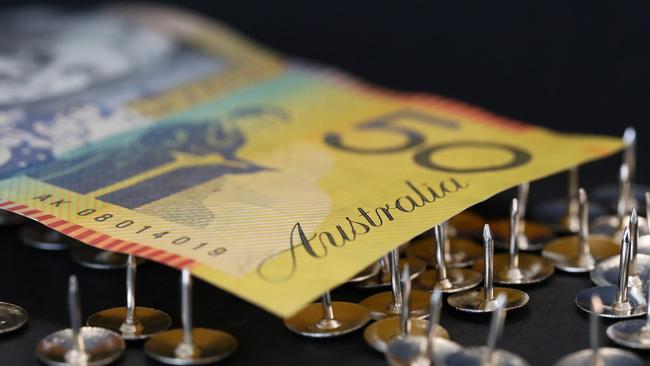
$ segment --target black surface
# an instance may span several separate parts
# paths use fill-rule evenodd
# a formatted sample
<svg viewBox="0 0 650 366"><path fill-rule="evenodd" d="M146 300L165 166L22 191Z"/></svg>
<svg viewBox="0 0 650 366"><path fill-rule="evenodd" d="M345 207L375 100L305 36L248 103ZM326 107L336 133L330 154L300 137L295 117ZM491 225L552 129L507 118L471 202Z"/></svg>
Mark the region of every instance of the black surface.
<svg viewBox="0 0 650 366"><path fill-rule="evenodd" d="M590 2L529 2L513 1L496 3L359 1L281 2L239 0L235 2L184 1L184 5L220 19L262 43L292 55L335 65L380 85L407 90L433 92L467 101L510 117L564 131L620 135L626 125L635 125L640 135L638 181L649 183L650 177L644 159L649 154L650 128L647 111L650 92L650 64L648 2L617 2L604 5ZM0 299L23 305L31 315L29 326L16 333L0 336L0 365L37 365L34 349L40 338L67 325L66 296L67 275L75 272L80 278L84 314L124 303L124 273L82 269L68 259L66 253L48 253L21 246L12 229L2 229ZM197 280L195 288L195 324L228 330L240 340L240 350L223 365L297 364L324 365L384 365L382 357L365 345L360 332L334 340L310 340L293 335L283 327L281 320L247 303ZM591 284L587 276L559 274L543 284L527 288L532 300L524 310L509 313L501 347L523 355L534 366L550 365L565 354L587 347L588 320L574 305L574 294ZM178 327L178 274L172 270L149 262L138 271L138 303L168 311ZM462 315L445 306L442 321L454 340L466 346L484 343L488 317ZM619 157L588 165L580 173L586 188L615 179ZM531 204L564 193L563 177L553 177L531 186ZM117 364L135 365L157 364L146 359L137 342ZM333 299L357 301L372 293L343 287L333 293ZM505 195L481 206L485 214L505 213L510 196ZM604 321L601 335L606 345L604 326L611 323ZM650 365L650 353L640 353Z"/></svg>

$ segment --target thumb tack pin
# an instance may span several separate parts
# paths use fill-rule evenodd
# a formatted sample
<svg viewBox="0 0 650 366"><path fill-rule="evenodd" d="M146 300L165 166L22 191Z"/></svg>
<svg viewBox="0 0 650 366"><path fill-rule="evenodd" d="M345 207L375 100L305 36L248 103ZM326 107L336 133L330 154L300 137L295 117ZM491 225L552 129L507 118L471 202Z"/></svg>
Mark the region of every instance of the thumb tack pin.
<svg viewBox="0 0 650 366"><path fill-rule="evenodd" d="M522 307L528 303L529 297L525 292L514 289L493 286L493 262L494 242L492 238L489 225L485 224L483 233L485 245L484 248L484 261L485 263L483 276L484 284L483 288L470 290L450 295L447 300L448 304L458 310L466 312L479 313L493 312L497 310L497 296L503 294L505 300L503 305L506 310L514 309Z"/></svg>
<svg viewBox="0 0 650 366"><path fill-rule="evenodd" d="M533 254L519 253L519 239L522 237L519 234L520 216L518 211L520 206L515 197L512 201L510 216L509 254L498 254L494 256L494 282L501 284L528 284L540 282L550 277L554 272L554 265L546 259ZM474 265L474 269L482 272L485 265L484 261L479 261Z"/></svg>
<svg viewBox="0 0 650 366"><path fill-rule="evenodd" d="M230 334L219 330L204 328L192 328L192 279L188 268L184 268L181 273L181 302L182 328L165 331L157 334L148 339L144 345L145 353L155 360L166 364L177 365L188 365L207 364L217 362L226 358L236 351L238 344L237 340Z"/></svg>
<svg viewBox="0 0 650 366"><path fill-rule="evenodd" d="M137 307L135 299L135 282L137 263L134 255L129 255L128 261L126 281L127 293L127 307L117 307L104 310L90 316L87 322L89 326L106 328L114 331L120 333L125 340L141 340L168 329L171 324L171 320L168 314L156 309L145 307Z"/></svg>
<svg viewBox="0 0 650 366"><path fill-rule="evenodd" d="M39 342L36 352L39 359L46 364L56 366L68 365L77 366L95 366L106 365L115 361L121 356L125 349L125 342L117 333L107 329L96 327L81 327L81 314L77 279L74 275L69 278L68 301L71 327L54 333L47 336Z"/></svg>
<svg viewBox="0 0 650 366"><path fill-rule="evenodd" d="M622 138L624 148L622 161L628 166L631 184L630 197L629 195L630 203L629 208L641 208L637 203L643 200L642 192L650 191L650 186L634 183L637 164L636 152L637 136L636 130L632 127L627 127L624 132ZM594 191L594 199L598 202L611 208L615 211L620 197L620 187L615 184L607 184L597 187Z"/></svg>
<svg viewBox="0 0 650 366"><path fill-rule="evenodd" d="M619 173L619 193L617 202L615 215L606 215L596 218L592 225L594 232L610 236L616 241L620 240L623 231L629 218L629 214L634 206L632 196L631 172L627 163L623 163L620 168ZM647 226L647 222L645 218L638 218L642 225L640 229L642 235L649 234Z"/></svg>
<svg viewBox="0 0 650 366"><path fill-rule="evenodd" d="M75 245L80 244L77 240L73 239L46 226L36 222L30 222L20 228L19 237L24 244L31 247L43 250L49 250L53 251L66 250Z"/></svg>
<svg viewBox="0 0 650 366"><path fill-rule="evenodd" d="M391 281L391 291L382 292L371 296L361 301L360 305L364 306L369 309L371 318L375 320L399 315L402 309L402 287L400 281L400 270L398 258L398 249L393 249L388 256L388 262ZM427 317L429 296L426 292L416 290L411 292L410 301L409 313L411 317ZM403 264L402 269L410 268L409 264ZM410 271L407 271L409 278L404 280L408 280L410 285Z"/></svg>
<svg viewBox="0 0 650 366"><path fill-rule="evenodd" d="M518 204L517 211L518 218L517 235L517 240L520 250L525 251L532 251L541 250L548 241L552 239L554 235L553 231L548 225L532 221L525 221L525 215L529 192L529 183L525 183L518 186L517 200ZM511 217L491 221L490 225L494 233L495 245L498 248L505 249L509 248Z"/></svg>
<svg viewBox="0 0 650 366"><path fill-rule="evenodd" d="M501 366L529 366L528 362L516 354L497 348L497 344L503 330L506 315L507 299L504 293L498 295L495 301L495 309L492 315L486 346L478 347L470 347L465 349L460 352L449 355L442 364L446 366L466 366L470 365Z"/></svg>
<svg viewBox="0 0 650 366"><path fill-rule="evenodd" d="M603 304L602 311L597 312L597 316L612 318L628 318L642 315L647 313L647 305L643 296L639 297L636 292L630 292L628 286L628 277L631 254L631 245L629 228L625 228L621 248L618 279L618 286L599 286L585 289L578 293L575 302L581 310L592 313L591 300L594 296L598 296Z"/></svg>
<svg viewBox="0 0 650 366"><path fill-rule="evenodd" d="M438 336L439 331L438 329L439 325L440 311L442 304L442 292L437 289L432 292L430 303L430 313L429 322L426 335L424 336L410 334L404 335L398 335L388 342L385 356L389 364L395 366L425 365L438 364L450 355L461 350L461 346L454 342Z"/></svg>
<svg viewBox="0 0 650 366"><path fill-rule="evenodd" d="M399 310L394 316L381 319L373 323L366 328L364 332L364 338L369 345L379 352L386 352L388 343L397 337L418 336L423 336L427 334L429 330L429 322L420 318L414 318L412 309L410 309L413 298L411 291L411 285L408 265L406 265L398 279L399 289L399 297L398 306ZM445 329L437 325L434 329L436 336L448 339L449 335ZM429 309L429 295L425 293L427 298L426 308ZM429 316L428 310L424 316Z"/></svg>
<svg viewBox="0 0 650 366"><path fill-rule="evenodd" d="M535 206L533 210L533 216L541 221L551 223L556 232L568 234L577 233L579 228L579 216L578 209L579 203L578 199L579 179L579 171L576 165L567 171L567 189L565 198L547 200ZM600 214L604 213L604 208L599 211ZM594 208L592 205L592 216L594 213Z"/></svg>
<svg viewBox="0 0 650 366"><path fill-rule="evenodd" d="M445 241L442 224L434 226L434 243L436 255L436 269L424 271L417 279L417 283L419 287L430 292L434 289L438 289L446 293L453 293L473 288L481 282L482 278L480 273L470 269L447 268L445 257Z"/></svg>
<svg viewBox="0 0 650 366"><path fill-rule="evenodd" d="M589 205L587 193L584 189L580 188L578 196L579 198L579 209L580 225L578 234L558 238L549 243L542 252L542 256L549 260L559 269L563 271L577 273L590 271L595 268L596 262L615 255L619 252L619 246L614 243L611 238L601 235L590 235L589 230Z"/></svg>
<svg viewBox="0 0 650 366"><path fill-rule="evenodd" d="M599 297L594 294L590 300L590 349L585 349L568 355L560 359L554 366L639 366L643 365L643 361L634 353L616 348L604 347L600 347L599 342L599 316L603 311L605 307Z"/></svg>
<svg viewBox="0 0 650 366"><path fill-rule="evenodd" d="M628 286L633 291L638 291L642 292L644 283L650 281L650 255L638 253L639 240L638 219L636 209L633 208L629 223L631 246L631 254L630 267L628 275ZM598 263L595 269L591 271L590 276L594 283L600 286L616 285L618 279L620 256L613 256Z"/></svg>
<svg viewBox="0 0 650 366"><path fill-rule="evenodd" d="M449 221L442 223L442 230L445 246L445 263L448 268L457 268L466 267L472 265L475 261L481 257L482 253L481 247L474 241L469 239L458 237L449 237ZM407 249L407 255L424 260L432 267L437 267L435 248L431 246L430 238L427 234L420 238L413 240Z"/></svg>
<svg viewBox="0 0 650 366"><path fill-rule="evenodd" d="M613 341L621 345L637 349L650 349L650 314L648 314L645 319L638 319L621 321L611 325L607 329L607 336ZM646 303L650 303L650 281L648 284Z"/></svg>
<svg viewBox="0 0 650 366"><path fill-rule="evenodd" d="M322 297L321 303L311 304L293 316L284 320L285 325L293 332L304 336L319 338L333 337L347 334L361 328L371 319L368 310L364 307L357 304L346 302L332 302L330 293L326 292Z"/></svg>

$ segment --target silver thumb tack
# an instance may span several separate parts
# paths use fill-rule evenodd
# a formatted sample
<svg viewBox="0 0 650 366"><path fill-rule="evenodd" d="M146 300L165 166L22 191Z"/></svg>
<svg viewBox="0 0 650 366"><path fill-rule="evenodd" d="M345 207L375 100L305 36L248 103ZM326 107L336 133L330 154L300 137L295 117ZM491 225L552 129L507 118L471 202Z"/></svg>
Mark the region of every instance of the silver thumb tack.
<svg viewBox="0 0 650 366"><path fill-rule="evenodd" d="M492 315L486 346L478 347L470 347L465 349L460 352L452 354L445 359L441 364L447 366L467 366L471 365L482 366L529 366L528 362L521 357L508 351L496 348L505 324L507 295L503 294L499 294L495 301L495 309Z"/></svg>
<svg viewBox="0 0 650 366"><path fill-rule="evenodd" d="M115 361L122 355L125 349L125 342L117 333L107 329L95 327L81 327L81 312L79 299L78 282L74 275L69 278L68 303L71 327L48 335L39 342L36 352L39 359L46 364L56 366L68 365L77 366L97 366L106 365Z"/></svg>
<svg viewBox="0 0 650 366"><path fill-rule="evenodd" d="M87 323L90 326L105 328L120 333L125 340L139 340L144 339L168 329L171 324L171 318L166 313L154 308L136 306L135 285L135 281L137 266L136 260L134 255L129 255L128 261L126 281L127 295L127 306L110 308L96 313L89 317Z"/></svg>
<svg viewBox="0 0 650 366"><path fill-rule="evenodd" d="M585 289L578 293L575 301L579 308L587 312L592 313L592 297L597 296L603 304L602 311L595 313L599 316L613 318L628 318L642 315L647 312L647 305L644 298L638 296L638 293L629 291L628 284L628 279L629 267L631 256L631 245L629 228L625 228L621 248L618 279L618 286L599 286Z"/></svg>
<svg viewBox="0 0 650 366"><path fill-rule="evenodd" d="M638 366L643 365L643 362L638 356L631 352L615 348L604 347L600 347L599 342L599 316L605 308L599 296L594 294L590 300L590 349L582 350L568 355L560 359L555 366L617 366Z"/></svg>
<svg viewBox="0 0 650 366"><path fill-rule="evenodd" d="M174 365L192 365L213 363L229 357L238 347L238 342L231 334L222 331L206 328L192 328L192 278L188 268L184 268L181 273L181 304L182 328L165 331L157 334L148 339L144 345L145 353L150 357L162 363Z"/></svg>

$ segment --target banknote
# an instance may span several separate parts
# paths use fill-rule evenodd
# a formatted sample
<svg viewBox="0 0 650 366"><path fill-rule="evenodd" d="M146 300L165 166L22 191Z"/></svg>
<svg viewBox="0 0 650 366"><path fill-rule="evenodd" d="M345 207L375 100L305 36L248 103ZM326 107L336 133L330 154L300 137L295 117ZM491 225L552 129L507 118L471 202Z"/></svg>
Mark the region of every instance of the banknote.
<svg viewBox="0 0 650 366"><path fill-rule="evenodd" d="M611 154L622 147L617 138L556 133L439 96L388 90L370 85L332 68L284 57L255 44L225 26L176 9L151 6L123 6L76 14L47 8L9 11L1 16L11 36L0 39L0 208L21 214L97 248L133 254L177 268L189 267L195 275L280 316L288 316L326 291L342 283L393 248L475 204L503 190Z"/></svg>

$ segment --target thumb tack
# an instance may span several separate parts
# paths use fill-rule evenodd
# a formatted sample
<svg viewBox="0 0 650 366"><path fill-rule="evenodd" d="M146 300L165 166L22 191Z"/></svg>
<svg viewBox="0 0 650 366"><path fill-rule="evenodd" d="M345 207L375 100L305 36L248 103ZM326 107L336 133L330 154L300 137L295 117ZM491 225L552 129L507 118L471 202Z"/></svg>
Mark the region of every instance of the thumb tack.
<svg viewBox="0 0 650 366"><path fill-rule="evenodd" d="M127 307L117 307L104 310L90 316L87 322L89 326L106 328L114 331L120 333L125 340L141 340L168 329L171 324L171 318L166 313L154 308L142 307L137 307L135 300L135 280L137 264L135 256L129 255L126 280L127 294Z"/></svg>
<svg viewBox="0 0 650 366"><path fill-rule="evenodd" d="M627 218L634 206L632 195L631 171L626 163L622 163L619 172L619 193L615 215L607 215L596 218L592 225L594 232L610 236L616 241L620 240L623 231L629 218ZM640 229L641 235L649 235L646 218L639 218L641 225Z"/></svg>
<svg viewBox="0 0 650 366"><path fill-rule="evenodd" d="M494 256L494 282L501 284L530 284L540 282L550 277L554 272L554 265L546 259L536 255L524 253L519 253L519 244L518 242L521 237L519 229L519 222L520 216L518 212L519 206L516 197L512 201L510 216L509 254L498 254ZM485 264L482 260L474 264L474 269L478 271L483 271Z"/></svg>
<svg viewBox="0 0 650 366"><path fill-rule="evenodd" d="M498 308L496 298L502 294L504 300L503 307L507 310L514 309L522 307L528 303L529 297L525 292L514 289L493 286L493 262L494 242L492 238L489 225L485 224L483 233L485 245L484 248L484 259L485 263L483 276L484 282L483 288L470 290L450 295L447 300L448 304L458 310L466 312L478 313L495 312Z"/></svg>
<svg viewBox="0 0 650 366"><path fill-rule="evenodd" d="M592 313L593 309L591 303L593 297L597 296L603 304L597 314L598 316L612 318L625 318L634 317L646 314L647 310L647 305L643 297L639 297L636 292L630 292L628 286L628 276L631 251L630 235L629 228L625 228L621 248L620 261L619 265L618 286L599 286L585 289L578 293L575 301L577 305L581 310Z"/></svg>
<svg viewBox="0 0 650 366"><path fill-rule="evenodd" d="M188 268L184 268L181 273L181 302L182 328L170 330L154 335L145 342L144 350L147 355L155 360L166 364L177 365L196 365L214 363L229 357L238 347L238 341L231 335L223 331L205 328L192 328L192 297L191 292L192 282L191 275Z"/></svg>
<svg viewBox="0 0 650 366"><path fill-rule="evenodd" d="M577 233L579 225L578 204L578 186L579 178L578 167L574 166L567 171L567 193L566 198L558 199L546 200L537 205L533 209L533 216L541 221L551 223L556 232L565 233Z"/></svg>
<svg viewBox="0 0 650 366"><path fill-rule="evenodd" d="M648 314L645 319L637 319L621 321L610 325L607 329L607 336L613 341L621 345L637 349L650 349L650 314ZM646 302L650 304L650 283L648 283L647 294Z"/></svg>
<svg viewBox="0 0 650 366"><path fill-rule="evenodd" d="M506 304L507 302L506 295L502 293L495 299L495 309L492 315L488 337L486 346L480 347L470 347L465 349L460 352L449 355L441 364L447 366L468 366L472 365L481 366L529 366L528 362L521 357L513 353L497 348L497 344L502 332L504 326L506 314Z"/></svg>
<svg viewBox="0 0 650 366"><path fill-rule="evenodd" d="M615 255L619 252L619 246L614 243L611 238L601 235L590 235L589 230L589 206L587 192L581 188L579 190L579 209L580 225L578 235L567 236L556 239L549 243L542 252L542 256L551 261L559 270L576 273L588 272L595 268L596 262Z"/></svg>
<svg viewBox="0 0 650 366"><path fill-rule="evenodd" d="M643 365L643 361L635 354L631 352L615 348L605 347L600 347L599 342L599 317L604 310L604 306L600 298L594 294L590 300L590 349L583 350L567 355L558 361L554 366L639 366Z"/></svg>
<svg viewBox="0 0 650 366"><path fill-rule="evenodd" d="M389 252L388 259L389 268L391 279L391 291L382 292L371 296L361 301L360 305L364 306L369 309L371 318L375 320L399 315L402 310L402 288L400 280L399 264L398 259L398 250L396 249ZM410 293L410 304L409 311L410 317L423 318L428 316L428 308L429 296L427 292L415 290ZM401 279L402 282L408 280L410 289L410 271L404 271L409 275L409 279ZM403 269L410 268L409 264L404 264Z"/></svg>
<svg viewBox="0 0 650 366"><path fill-rule="evenodd" d="M638 219L636 209L633 209L630 218L629 226L630 230L631 250L631 254L630 267L628 275L628 287L633 291L643 291L643 285L650 280L650 255L642 254L638 254L638 244L639 240L638 227ZM618 280L620 256L613 256L598 263L595 269L590 272L590 277L595 284L602 286L615 285Z"/></svg>
<svg viewBox="0 0 650 366"><path fill-rule="evenodd" d="M417 279L418 286L424 290L431 291L434 289L438 289L446 293L453 293L473 288L481 282L482 278L480 273L470 269L459 269L455 268L447 269L445 257L445 240L443 236L443 228L441 224L434 227L434 243L436 255L436 269L423 272Z"/></svg>
<svg viewBox="0 0 650 366"><path fill-rule="evenodd" d="M364 332L364 338L371 347L380 352L386 352L388 343L397 337L422 336L426 335L429 330L429 324L426 320L419 318L413 318L413 312L410 306L413 299L411 292L411 285L408 266L405 266L399 279L399 299L398 304L399 310L395 316L383 318L373 323L366 328ZM448 339L449 335L445 329L437 325L433 330L437 336ZM423 316L429 316L428 312ZM429 306L427 301L427 310ZM427 300L429 297L427 293Z"/></svg>
<svg viewBox="0 0 650 366"><path fill-rule="evenodd" d="M529 183L525 183L518 186L517 200L518 204L517 211L519 225L517 227L517 240L520 250L525 251L532 251L541 250L547 242L553 238L554 234L552 228L545 224L532 221L526 221L525 216L529 190ZM490 222L495 240L495 247L503 249L508 249L509 245L511 218L503 218L505 219L494 220Z"/></svg>
<svg viewBox="0 0 650 366"><path fill-rule="evenodd" d="M435 289L431 295L429 323L427 329L427 333L425 336L413 335L412 333L405 335L399 335L389 341L385 354L387 360L389 365L398 366L423 365L439 364L450 355L461 350L461 346L447 339L438 336L438 329L439 325L440 311L442 304L442 291Z"/></svg>
<svg viewBox="0 0 650 366"><path fill-rule="evenodd" d="M458 237L449 237L449 223L448 221L441 224L445 247L444 249L446 266L450 268L460 268L472 265L475 261L481 257L482 253L481 247L474 240ZM437 266L436 259L436 253L435 249L431 244L430 238L427 234L420 238L412 241L407 250L407 255L411 257L418 258L423 260L433 267Z"/></svg>
<svg viewBox="0 0 650 366"><path fill-rule="evenodd" d="M69 278L68 301L71 327L51 334L42 339L37 347L37 357L47 365L58 366L68 365L75 366L98 366L110 364L120 358L125 349L125 342L117 333L107 329L96 327L81 327L81 314L77 279L74 275Z"/></svg>
<svg viewBox="0 0 650 366"><path fill-rule="evenodd" d="M624 146L623 155L623 162L627 165L629 169L631 185L630 196L630 209L634 207L640 209L639 202L643 201L642 192L650 190L650 186L634 183L637 167L636 147L637 141L637 134L635 128L631 127L627 127L623 133L622 140ZM616 211L616 207L619 200L620 187L615 184L608 184L599 186L594 189L594 200Z"/></svg>
<svg viewBox="0 0 650 366"><path fill-rule="evenodd" d="M322 297L321 303L311 304L293 316L284 320L285 325L293 332L305 336L319 338L333 337L347 334L359 329L369 322L370 318L368 310L364 307L357 304L346 302L332 302L330 293L326 292Z"/></svg>
<svg viewBox="0 0 650 366"><path fill-rule="evenodd" d="M10 303L4 302L0 302L0 334L8 333L16 330L20 328L26 324L28 320L28 315L27 311L23 308L17 305Z"/></svg>

